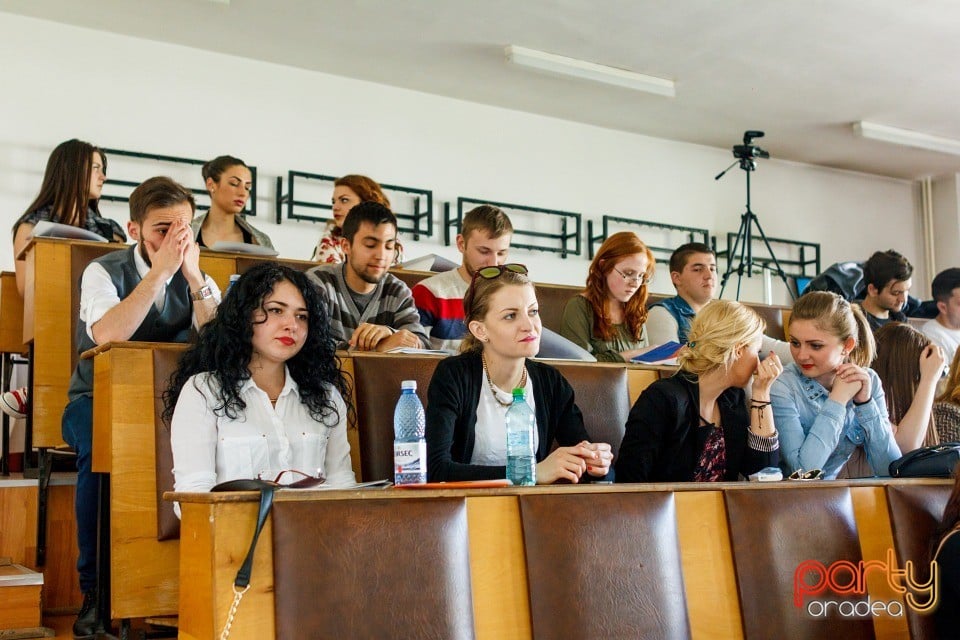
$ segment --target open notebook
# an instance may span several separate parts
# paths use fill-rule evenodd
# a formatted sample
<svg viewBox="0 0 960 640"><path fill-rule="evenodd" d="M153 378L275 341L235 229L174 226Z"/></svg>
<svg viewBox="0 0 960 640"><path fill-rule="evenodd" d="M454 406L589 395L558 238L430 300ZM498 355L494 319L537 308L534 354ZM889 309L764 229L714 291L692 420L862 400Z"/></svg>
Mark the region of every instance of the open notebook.
<svg viewBox="0 0 960 640"><path fill-rule="evenodd" d="M39 221L34 227L32 233L32 237L45 237L84 240L107 243L109 241L98 234L79 227L47 221Z"/></svg>

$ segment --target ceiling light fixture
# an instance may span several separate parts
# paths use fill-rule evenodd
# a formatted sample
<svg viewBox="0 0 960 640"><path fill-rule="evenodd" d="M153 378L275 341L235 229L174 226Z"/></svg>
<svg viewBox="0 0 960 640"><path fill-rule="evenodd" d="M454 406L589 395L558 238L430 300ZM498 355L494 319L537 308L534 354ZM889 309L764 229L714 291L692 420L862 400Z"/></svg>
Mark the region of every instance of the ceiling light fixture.
<svg viewBox="0 0 960 640"><path fill-rule="evenodd" d="M560 74L669 97L675 97L675 85L673 81L612 67L509 44L505 49L506 58L511 63L526 67Z"/></svg>
<svg viewBox="0 0 960 640"><path fill-rule="evenodd" d="M853 130L855 134L863 138L948 154L960 156L960 140L941 137L920 132L863 121L853 123Z"/></svg>

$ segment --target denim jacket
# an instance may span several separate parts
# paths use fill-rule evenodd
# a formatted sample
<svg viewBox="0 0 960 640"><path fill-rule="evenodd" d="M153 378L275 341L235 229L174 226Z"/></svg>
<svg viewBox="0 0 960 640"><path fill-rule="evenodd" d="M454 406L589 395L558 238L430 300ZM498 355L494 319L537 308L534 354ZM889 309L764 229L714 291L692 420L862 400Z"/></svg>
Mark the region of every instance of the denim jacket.
<svg viewBox="0 0 960 640"><path fill-rule="evenodd" d="M676 321L678 326L678 341L682 344L686 343L691 323L696 314L688 302L678 295L658 302L650 307L660 306L666 309Z"/></svg>
<svg viewBox="0 0 960 640"><path fill-rule="evenodd" d="M801 467L805 470L822 469L826 479L834 479L858 445L864 447L869 464L876 475L887 477L889 464L901 456L890 425L881 382L873 370L867 369L871 382L871 399L858 407L851 401L845 406L828 398L829 391L814 379L804 376L797 364L789 364L771 387L771 398L776 427L780 437L781 465L787 474Z"/></svg>

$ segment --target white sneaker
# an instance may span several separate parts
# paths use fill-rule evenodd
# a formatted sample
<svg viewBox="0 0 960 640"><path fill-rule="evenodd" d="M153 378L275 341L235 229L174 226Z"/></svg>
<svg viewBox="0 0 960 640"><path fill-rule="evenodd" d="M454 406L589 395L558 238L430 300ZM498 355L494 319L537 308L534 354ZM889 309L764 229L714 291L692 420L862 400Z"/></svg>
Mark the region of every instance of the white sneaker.
<svg viewBox="0 0 960 640"><path fill-rule="evenodd" d="M26 386L21 388L3 393L0 399L0 409L9 416L16 419L25 419L27 410L28 394Z"/></svg>

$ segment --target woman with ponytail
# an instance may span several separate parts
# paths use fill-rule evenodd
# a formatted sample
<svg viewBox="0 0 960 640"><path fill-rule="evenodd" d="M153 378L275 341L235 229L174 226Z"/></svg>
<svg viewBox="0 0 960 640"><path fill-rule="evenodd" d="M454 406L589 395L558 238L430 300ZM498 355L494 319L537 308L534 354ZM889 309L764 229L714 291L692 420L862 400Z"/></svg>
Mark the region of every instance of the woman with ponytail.
<svg viewBox="0 0 960 640"><path fill-rule="evenodd" d="M781 467L788 473L821 469L825 479L834 479L858 446L863 446L871 470L877 476L887 476L890 462L901 456L888 415L883 389L877 373L868 368L874 357L875 343L868 322L861 309L832 292L812 292L801 297L794 305L789 324L791 352L795 362L786 367L783 374L771 389L773 413L780 432L782 447Z"/></svg>
<svg viewBox="0 0 960 640"><path fill-rule="evenodd" d="M615 468L617 482L638 482L733 481L779 462L778 435L770 405L770 387L783 370L780 360L772 351L762 363L758 358L765 323L753 310L736 302L715 299L699 312L690 325L687 344L678 355L680 371L674 376L656 381L643 391L630 412ZM752 395L748 402L743 388L752 381Z"/></svg>

